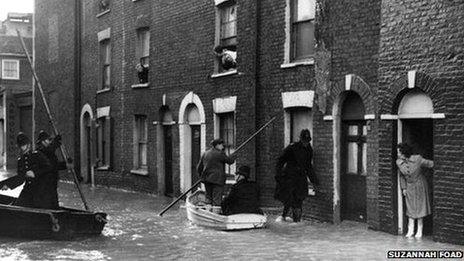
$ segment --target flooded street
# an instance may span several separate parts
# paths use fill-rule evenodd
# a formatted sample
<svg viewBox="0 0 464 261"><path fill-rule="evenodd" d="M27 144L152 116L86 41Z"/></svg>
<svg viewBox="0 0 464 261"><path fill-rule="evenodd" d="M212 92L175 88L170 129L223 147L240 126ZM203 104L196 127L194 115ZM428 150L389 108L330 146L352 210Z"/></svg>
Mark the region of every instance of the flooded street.
<svg viewBox="0 0 464 261"><path fill-rule="evenodd" d="M92 189L87 186L82 186L91 210L107 212L109 221L104 230L102 236L71 241L45 241L5 238L0 238L0 260L7 260L290 260L386 260L386 251L396 249L462 249L462 246L437 243L426 238L421 240L408 240L402 237L369 230L362 224L344 222L339 226L323 223L315 223L307 221L298 224L286 223L274 223L275 215L270 216L271 222L266 229L235 232L224 232L206 229L192 225L187 221L185 209L175 206L161 217L157 214L173 199L157 196L98 187ZM60 201L62 205L77 208L83 208L74 184L60 183Z"/></svg>

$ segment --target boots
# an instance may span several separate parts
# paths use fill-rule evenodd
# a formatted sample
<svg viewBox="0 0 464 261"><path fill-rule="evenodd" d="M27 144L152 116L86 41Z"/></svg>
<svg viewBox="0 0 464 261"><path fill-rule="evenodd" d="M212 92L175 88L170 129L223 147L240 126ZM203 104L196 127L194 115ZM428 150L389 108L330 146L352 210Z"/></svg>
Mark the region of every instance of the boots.
<svg viewBox="0 0 464 261"><path fill-rule="evenodd" d="M416 238L420 238L422 237L423 227L423 218L419 218L417 223L418 223L417 227L417 231L415 236Z"/></svg>
<svg viewBox="0 0 464 261"><path fill-rule="evenodd" d="M413 236L414 232L414 226L415 220L413 218L409 218L408 221L408 231L406 235L406 237L410 238L411 237Z"/></svg>
<svg viewBox="0 0 464 261"><path fill-rule="evenodd" d="M300 208L293 208L293 221L296 222L300 222L301 220L302 213L302 209Z"/></svg>

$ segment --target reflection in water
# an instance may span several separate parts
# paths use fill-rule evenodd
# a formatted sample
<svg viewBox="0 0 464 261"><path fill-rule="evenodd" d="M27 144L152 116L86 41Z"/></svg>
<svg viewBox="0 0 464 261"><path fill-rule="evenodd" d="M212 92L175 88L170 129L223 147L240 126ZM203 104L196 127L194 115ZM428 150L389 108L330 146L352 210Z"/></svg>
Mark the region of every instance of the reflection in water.
<svg viewBox="0 0 464 261"><path fill-rule="evenodd" d="M222 232L191 225L186 218L185 209L176 207L168 211L162 218L157 215L172 199L163 197L104 188L91 188L84 186L83 190L92 209L108 213L108 223L103 231L102 236L89 238L82 238L72 241L44 241L20 239L0 238L0 260L181 260L289 260L351 260L363 259L376 260L385 260L386 251L392 249L454 249L458 247L433 242L427 239L409 241L401 237L368 230L363 224L344 222L338 226L330 224L305 221L300 223L274 223L275 216L270 217L271 221L266 229L252 230L236 232ZM60 198L61 204L69 207L82 208L80 197L72 184L60 183Z"/></svg>

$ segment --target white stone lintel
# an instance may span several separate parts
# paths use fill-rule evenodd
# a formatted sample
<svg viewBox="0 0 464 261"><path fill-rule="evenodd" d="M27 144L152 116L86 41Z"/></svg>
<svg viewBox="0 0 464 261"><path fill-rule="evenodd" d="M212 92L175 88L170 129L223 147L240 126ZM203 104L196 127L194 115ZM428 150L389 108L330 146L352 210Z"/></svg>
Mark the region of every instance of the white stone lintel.
<svg viewBox="0 0 464 261"><path fill-rule="evenodd" d="M314 95L314 91L310 90L306 91L284 92L281 94L282 98L283 108L298 107L306 107L311 108L313 107Z"/></svg>
<svg viewBox="0 0 464 261"><path fill-rule="evenodd" d="M228 97L220 98L213 99L212 104L213 102L213 109L214 113L221 113L234 112L236 109L236 104L237 96L232 96Z"/></svg>
<svg viewBox="0 0 464 261"><path fill-rule="evenodd" d="M375 114L366 114L365 116L364 114L364 119L367 120L374 120L375 118Z"/></svg>
<svg viewBox="0 0 464 261"><path fill-rule="evenodd" d="M326 121L332 121L333 120L333 116L331 115L325 115L324 117L323 115L323 120Z"/></svg>
<svg viewBox="0 0 464 261"><path fill-rule="evenodd" d="M382 114L381 116L380 114L380 119L383 120L396 120L398 119L398 115L386 114Z"/></svg>
<svg viewBox="0 0 464 261"><path fill-rule="evenodd" d="M111 35L111 28L106 28L108 29L105 29L97 33L98 41L99 42L104 41L102 40L110 39Z"/></svg>
<svg viewBox="0 0 464 261"><path fill-rule="evenodd" d="M109 117L110 115L110 106L105 106L107 107L101 107L97 108L97 118L104 117Z"/></svg>
<svg viewBox="0 0 464 261"><path fill-rule="evenodd" d="M410 70L412 71L408 71L408 88L414 88L415 86L416 71L414 70Z"/></svg>
<svg viewBox="0 0 464 261"><path fill-rule="evenodd" d="M351 90L351 86L352 82L353 74L349 74L345 75L345 90L347 91Z"/></svg>

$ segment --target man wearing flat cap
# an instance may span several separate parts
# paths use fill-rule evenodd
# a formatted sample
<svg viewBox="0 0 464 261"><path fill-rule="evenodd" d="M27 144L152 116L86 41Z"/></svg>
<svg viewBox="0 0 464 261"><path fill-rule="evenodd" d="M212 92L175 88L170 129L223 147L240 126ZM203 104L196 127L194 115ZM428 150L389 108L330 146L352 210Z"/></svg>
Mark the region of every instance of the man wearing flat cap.
<svg viewBox="0 0 464 261"><path fill-rule="evenodd" d="M250 167L246 166L240 166L235 174L236 176L236 183L232 186L230 191L228 195L222 203L222 213L225 215L230 215L242 213L250 213L261 214L263 213L260 207L259 198L259 194L260 194L258 185L256 183L249 180L250 174Z"/></svg>
<svg viewBox="0 0 464 261"><path fill-rule="evenodd" d="M206 191L206 200L214 206L220 206L221 204L226 178L225 169L225 164L234 164L236 157L234 154L227 156L224 151L224 141L221 139L214 139L211 143L211 148L203 153L197 166L197 171L201 181L204 183Z"/></svg>
<svg viewBox="0 0 464 261"><path fill-rule="evenodd" d="M39 191L44 195L42 205L46 206L46 208L53 209L58 209L59 207L57 189L59 177L59 170L63 170L67 169L67 164L63 161L59 161L57 156L55 152L61 145L61 137L62 136L58 135L52 138L47 132L41 130L38 135L36 143L38 151L42 152L48 159L52 167L50 174L45 178L41 180L38 186Z"/></svg>
<svg viewBox="0 0 464 261"><path fill-rule="evenodd" d="M308 178L314 186L318 185L318 180L312 168L313 151L310 143L311 139L311 135L309 129L303 129L300 134L300 141L291 144L286 147L278 159L276 169L276 188L274 196L275 198L283 203L284 207L281 219L285 220L291 207L293 211L293 221L297 222L301 221L302 213L302 204L304 200L308 195Z"/></svg>

